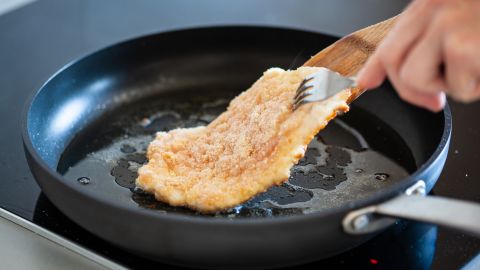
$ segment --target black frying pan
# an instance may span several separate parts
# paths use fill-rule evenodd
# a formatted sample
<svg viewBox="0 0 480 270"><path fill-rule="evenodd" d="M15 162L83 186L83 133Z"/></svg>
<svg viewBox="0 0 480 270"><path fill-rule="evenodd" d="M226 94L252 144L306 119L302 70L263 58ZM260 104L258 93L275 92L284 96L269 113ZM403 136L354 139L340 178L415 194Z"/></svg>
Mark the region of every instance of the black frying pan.
<svg viewBox="0 0 480 270"><path fill-rule="evenodd" d="M23 137L27 158L32 171L45 194L69 218L96 235L134 253L164 262L200 267L245 266L268 267L292 265L328 257L359 245L396 220L382 216L404 217L445 224L445 212L435 208L445 200L424 199L419 194L430 191L439 176L447 155L451 128L451 116L448 107L441 113L433 114L401 102L389 84L367 93L354 102L351 112L333 122L319 134L303 159L292 171L292 177L285 185L274 187L239 207L213 215L201 215L187 209L168 207L133 186L137 167L146 162L144 152L155 131L206 124L224 110L229 100L252 84L269 67L296 68L312 55L333 42L335 38L325 35L293 30L253 27L220 27L171 32L143 37L112 46L87 56L63 68L29 99L23 118ZM452 226L471 232L479 220L478 214L458 219ZM464 202L447 202L448 211L467 206L471 212L479 209Z"/></svg>

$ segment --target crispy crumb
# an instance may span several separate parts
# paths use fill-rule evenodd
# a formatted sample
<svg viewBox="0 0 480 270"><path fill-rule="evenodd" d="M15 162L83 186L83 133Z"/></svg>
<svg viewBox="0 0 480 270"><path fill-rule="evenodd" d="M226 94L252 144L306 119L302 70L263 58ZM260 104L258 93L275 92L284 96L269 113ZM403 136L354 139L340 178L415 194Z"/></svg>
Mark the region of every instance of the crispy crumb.
<svg viewBox="0 0 480 270"><path fill-rule="evenodd" d="M139 176L136 181L137 186L156 195L156 199L177 206L185 206L203 212L212 212L230 208L243 202L275 185L279 185L288 179L291 167L304 155L307 145L318 132L339 112L348 112L347 101L351 95L351 91L347 89L324 101L305 105L292 112L292 101L296 90L303 78L319 70L314 67L302 67L294 71L287 71L277 68L269 69L251 88L232 100L227 110L207 126L187 129L178 129L167 132L159 132L148 148L147 155L149 162L139 169Z"/></svg>

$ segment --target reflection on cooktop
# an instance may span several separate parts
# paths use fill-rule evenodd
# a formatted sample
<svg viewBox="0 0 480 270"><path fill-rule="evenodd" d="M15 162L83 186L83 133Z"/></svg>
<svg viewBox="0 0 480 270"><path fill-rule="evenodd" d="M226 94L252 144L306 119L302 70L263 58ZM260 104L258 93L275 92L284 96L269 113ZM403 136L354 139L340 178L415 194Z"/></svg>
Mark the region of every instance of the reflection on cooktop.
<svg viewBox="0 0 480 270"><path fill-rule="evenodd" d="M322 267L328 269L340 268L355 269L430 269L434 257L437 234L437 226L411 222L402 222L360 246L342 254L323 260L308 264L302 267L315 268ZM162 269L179 269L176 267L166 265L136 256L112 245L89 233L64 216L49 200L42 192L38 198L33 218L33 222L92 250L130 268L162 267Z"/></svg>

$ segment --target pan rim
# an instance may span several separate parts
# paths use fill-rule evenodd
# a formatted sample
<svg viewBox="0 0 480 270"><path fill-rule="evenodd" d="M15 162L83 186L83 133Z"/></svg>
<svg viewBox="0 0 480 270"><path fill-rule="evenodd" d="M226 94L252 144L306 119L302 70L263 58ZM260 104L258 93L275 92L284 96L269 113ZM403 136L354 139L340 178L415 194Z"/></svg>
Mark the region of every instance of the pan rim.
<svg viewBox="0 0 480 270"><path fill-rule="evenodd" d="M418 176L427 168L433 165L445 150L447 152L452 128L452 116L448 102L442 112L444 120L443 132L440 141L435 150L427 160L409 176L386 188L377 191L366 198L356 200L350 203L341 206L307 214L259 218L238 218L234 219L199 216L193 216L176 213L160 213L138 207L116 204L102 197L94 196L79 188L72 182L67 180L59 173L49 167L33 145L28 130L28 117L32 106L37 97L53 79L72 66L97 54L113 48L123 46L156 36L166 36L173 34L187 34L192 31L207 30L233 30L262 31L301 32L312 35L320 34L336 38L331 35L298 28L244 25L224 25L220 26L207 26L182 28L142 35L112 44L85 54L66 64L46 80L38 90L33 91L28 97L23 107L21 119L21 132L24 147L37 165L58 183L84 198L117 210L129 212L129 214L144 216L161 221L184 222L192 224L227 226L267 225L319 219L335 214L346 212L368 205L376 204L401 193L414 182L419 180Z"/></svg>

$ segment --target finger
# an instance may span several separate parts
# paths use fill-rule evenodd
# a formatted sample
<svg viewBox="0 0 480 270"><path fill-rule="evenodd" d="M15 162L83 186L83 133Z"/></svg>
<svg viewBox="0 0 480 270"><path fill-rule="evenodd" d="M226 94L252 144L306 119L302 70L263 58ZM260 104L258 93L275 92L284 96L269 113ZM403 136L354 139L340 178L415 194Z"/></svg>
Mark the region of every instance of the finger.
<svg viewBox="0 0 480 270"><path fill-rule="evenodd" d="M473 101L476 97L476 80L473 73L465 67L461 67L460 65L456 65L448 64L446 68L446 74L448 85L446 92L454 99L458 101L465 102L469 102Z"/></svg>
<svg viewBox="0 0 480 270"><path fill-rule="evenodd" d="M407 54L406 59L400 68L399 77L403 84L407 85L411 88L420 90L426 93L436 93L440 90L446 89L447 85L445 81L441 67L443 63L442 48L442 41L443 33L441 25L438 21L434 21L428 28L426 32Z"/></svg>
<svg viewBox="0 0 480 270"><path fill-rule="evenodd" d="M446 80L448 85L447 92L453 99L463 102L470 102L478 99L477 88L477 80L480 76L480 62L477 57L478 53L478 44L480 44L480 39L471 35L477 31L463 27L456 28L454 33L447 36L444 41L445 64L446 68L445 72ZM461 20L460 16L457 16L457 20Z"/></svg>
<svg viewBox="0 0 480 270"><path fill-rule="evenodd" d="M358 84L367 88L377 87L385 77L385 73L397 73L402 60L412 45L425 30L433 13L433 9L430 3L433 1L414 1L398 18L396 23L363 68L358 75Z"/></svg>
<svg viewBox="0 0 480 270"><path fill-rule="evenodd" d="M446 100L445 94L439 89L434 93L426 93L413 88L406 84L399 78L398 74L392 74L389 78L401 98L406 101L420 107L427 109L431 111L436 112L440 111L445 106Z"/></svg>
<svg viewBox="0 0 480 270"><path fill-rule="evenodd" d="M452 95L452 98L458 101L468 103L466 102L471 102L475 101L480 100L480 81L479 79L475 79L471 81L471 87L472 91L469 94L467 99L467 97L461 98L463 97L458 97L454 95Z"/></svg>
<svg viewBox="0 0 480 270"><path fill-rule="evenodd" d="M462 72L462 74L457 74L457 72L451 72L453 73L449 78L449 85L452 84L446 92L447 94L457 101L467 103L472 102L478 100L479 96L478 89L476 81L473 77L473 75L470 75L466 72ZM452 81L457 81L456 83L458 86L453 85ZM462 87L458 85L464 84Z"/></svg>
<svg viewBox="0 0 480 270"><path fill-rule="evenodd" d="M444 107L446 102L446 98L445 93L441 92L437 93L426 93L409 88L403 88L401 91L397 91L402 99L412 104L429 110L435 112L441 111Z"/></svg>
<svg viewBox="0 0 480 270"><path fill-rule="evenodd" d="M357 83L361 88L368 89L372 89L378 87L385 80L386 74L386 70L378 54L374 54L373 56L369 58L365 65L363 69L361 69L357 76Z"/></svg>

